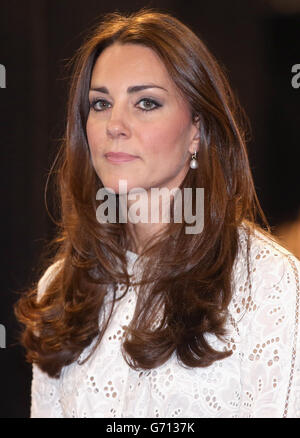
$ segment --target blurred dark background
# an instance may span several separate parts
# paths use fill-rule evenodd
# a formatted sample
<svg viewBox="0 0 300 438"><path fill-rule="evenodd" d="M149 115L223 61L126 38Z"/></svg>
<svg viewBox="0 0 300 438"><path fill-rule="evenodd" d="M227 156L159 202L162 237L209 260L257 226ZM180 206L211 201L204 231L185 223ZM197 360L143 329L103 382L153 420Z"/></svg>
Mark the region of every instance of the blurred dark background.
<svg viewBox="0 0 300 438"><path fill-rule="evenodd" d="M0 25L0 63L6 67L6 88L0 88L0 136L2 156L1 212L1 268L0 323L6 327L6 348L0 348L0 418L29 417L31 368L24 360L24 351L18 345L18 327L13 312L13 305L20 291L24 290L37 278L41 251L54 233L55 227L46 211L44 200L44 190L48 173L57 151L65 124L66 98L69 78L64 65L80 45L86 32L107 11L131 12L147 6L171 13L188 25L201 37L225 68L233 86L251 121L253 137L249 145L249 155L259 199L271 226L279 227L292 222L297 224L300 204L299 185L300 105L300 89L292 86L292 66L300 63L300 0L246 0L144 1L54 0L1 0Z"/></svg>

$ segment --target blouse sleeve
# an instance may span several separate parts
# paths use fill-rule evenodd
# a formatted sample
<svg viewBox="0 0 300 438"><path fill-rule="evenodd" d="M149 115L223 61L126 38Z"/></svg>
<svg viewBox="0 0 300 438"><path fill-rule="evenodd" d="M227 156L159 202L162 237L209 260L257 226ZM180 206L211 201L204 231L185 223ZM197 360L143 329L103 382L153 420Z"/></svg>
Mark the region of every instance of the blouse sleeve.
<svg viewBox="0 0 300 438"><path fill-rule="evenodd" d="M255 255L252 271L253 280L251 294L246 301L247 313L241 327L243 343L241 350L241 408L240 417L266 418L300 417L300 368L299 315L299 282L300 264L298 260L289 253L282 253L276 251L276 247L271 248L265 247Z"/></svg>
<svg viewBox="0 0 300 438"><path fill-rule="evenodd" d="M33 364L32 371L33 371L31 389L31 407L30 418L62 418L63 414L61 406L59 394L60 394L59 390L60 380L58 379L49 377L47 373L43 372L36 364ZM38 297L39 299L46 289L48 281L53 274L57 271L59 261L49 267L41 278L38 284Z"/></svg>
<svg viewBox="0 0 300 438"><path fill-rule="evenodd" d="M30 418L62 418L64 417L61 406L59 395L59 379L50 378L47 374L43 372L34 364L33 367L33 375L31 389L31 411Z"/></svg>

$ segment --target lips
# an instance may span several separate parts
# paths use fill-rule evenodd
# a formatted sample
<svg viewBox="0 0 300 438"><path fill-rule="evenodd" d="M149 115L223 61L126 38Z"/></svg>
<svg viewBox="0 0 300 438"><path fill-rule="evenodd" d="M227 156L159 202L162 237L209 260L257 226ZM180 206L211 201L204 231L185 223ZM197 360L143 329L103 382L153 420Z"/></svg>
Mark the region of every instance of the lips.
<svg viewBox="0 0 300 438"><path fill-rule="evenodd" d="M108 153L106 153L105 156L109 161L116 162L122 162L131 161L136 159L139 157L130 154L118 152L119 153L110 152Z"/></svg>

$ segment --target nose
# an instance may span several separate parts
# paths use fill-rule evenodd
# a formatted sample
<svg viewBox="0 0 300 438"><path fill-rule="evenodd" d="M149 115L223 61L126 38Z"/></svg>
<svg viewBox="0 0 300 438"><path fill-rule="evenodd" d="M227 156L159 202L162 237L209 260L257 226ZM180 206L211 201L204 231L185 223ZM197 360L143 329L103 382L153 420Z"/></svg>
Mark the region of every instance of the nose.
<svg viewBox="0 0 300 438"><path fill-rule="evenodd" d="M111 115L108 121L107 122L107 135L112 138L124 137L128 137L130 134L129 126L126 122L124 115L124 109L120 108L119 109L115 107L111 109Z"/></svg>

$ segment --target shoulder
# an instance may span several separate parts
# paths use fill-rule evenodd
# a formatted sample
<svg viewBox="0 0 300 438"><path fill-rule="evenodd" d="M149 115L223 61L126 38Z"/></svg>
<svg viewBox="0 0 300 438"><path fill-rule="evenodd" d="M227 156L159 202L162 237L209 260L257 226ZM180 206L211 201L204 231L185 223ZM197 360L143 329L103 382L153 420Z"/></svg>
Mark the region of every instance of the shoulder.
<svg viewBox="0 0 300 438"><path fill-rule="evenodd" d="M242 367L241 376L244 376L243 385L241 416L266 417L294 416L297 409L297 398L296 389L298 384L300 361L299 353L300 349L299 324L300 291L299 286L300 263L298 259L274 240L272 236L257 229L253 230L240 229L239 251L236 259L233 273L234 281L233 294L229 309L231 331L230 346L238 352Z"/></svg>
<svg viewBox="0 0 300 438"><path fill-rule="evenodd" d="M294 307L299 304L299 299L300 291L299 287L300 267L300 261L287 250L283 247L271 236L258 229L250 229L243 225L239 230L239 250L235 262L233 270L233 280L234 286L233 297L234 307L236 312L241 313L244 311L254 311L260 304L268 302L272 304L275 310L277 303L280 308L280 303L285 303L285 307L289 303Z"/></svg>
<svg viewBox="0 0 300 438"><path fill-rule="evenodd" d="M247 257L249 256L250 269L252 270L253 277L258 276L263 274L265 276L269 274L278 275L281 277L284 274L294 274L295 276L299 275L300 261L291 253L277 242L275 237L257 228L250 229L245 226L239 227L239 250L236 261L237 264L241 263L245 270L247 262Z"/></svg>
<svg viewBox="0 0 300 438"><path fill-rule="evenodd" d="M63 260L58 260L50 265L44 272L40 278L38 282L37 291L37 299L39 300L43 296L47 289L50 283L55 277L61 268L63 264Z"/></svg>

